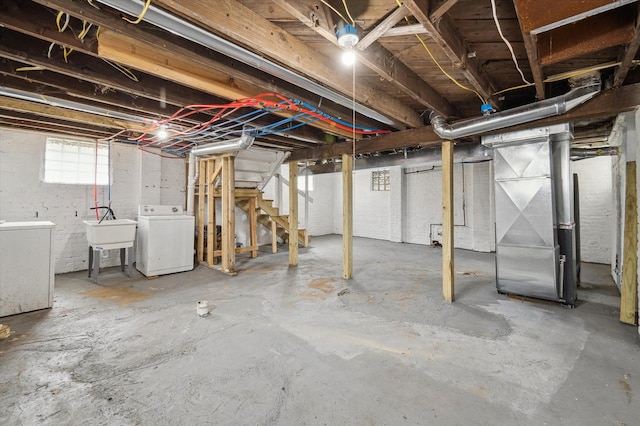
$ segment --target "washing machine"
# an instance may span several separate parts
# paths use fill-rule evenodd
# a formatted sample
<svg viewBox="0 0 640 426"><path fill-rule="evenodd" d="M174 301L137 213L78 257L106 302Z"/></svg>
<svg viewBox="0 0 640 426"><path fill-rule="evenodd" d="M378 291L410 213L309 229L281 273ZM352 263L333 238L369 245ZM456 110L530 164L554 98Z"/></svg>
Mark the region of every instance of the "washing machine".
<svg viewBox="0 0 640 426"><path fill-rule="evenodd" d="M136 254L136 268L147 277L192 270L194 265L194 216L184 213L182 206L178 205L139 205Z"/></svg>

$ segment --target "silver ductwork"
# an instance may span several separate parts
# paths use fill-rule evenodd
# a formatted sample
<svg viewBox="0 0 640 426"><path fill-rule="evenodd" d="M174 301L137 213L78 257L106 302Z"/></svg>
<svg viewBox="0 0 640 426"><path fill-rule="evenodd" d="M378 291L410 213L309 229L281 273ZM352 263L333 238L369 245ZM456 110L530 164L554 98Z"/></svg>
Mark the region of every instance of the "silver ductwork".
<svg viewBox="0 0 640 426"><path fill-rule="evenodd" d="M481 134L565 113L595 96L600 90L600 78L593 77L586 83L579 87L573 89L564 95L497 113L451 124L447 124L443 117L436 115L431 118L431 123L434 131L437 135L446 140L452 140Z"/></svg>
<svg viewBox="0 0 640 426"><path fill-rule="evenodd" d="M199 156L230 153L248 149L253 143L255 139L255 135L250 132L243 132L242 136L235 139L218 142L196 147L191 150L190 154L194 156Z"/></svg>
<svg viewBox="0 0 640 426"><path fill-rule="evenodd" d="M482 137L482 144L493 149L496 223L496 284L499 292L528 296L557 301L572 306L576 299L577 277L577 261L574 210L574 188L570 157L570 146L573 136L570 124L558 125Z"/></svg>

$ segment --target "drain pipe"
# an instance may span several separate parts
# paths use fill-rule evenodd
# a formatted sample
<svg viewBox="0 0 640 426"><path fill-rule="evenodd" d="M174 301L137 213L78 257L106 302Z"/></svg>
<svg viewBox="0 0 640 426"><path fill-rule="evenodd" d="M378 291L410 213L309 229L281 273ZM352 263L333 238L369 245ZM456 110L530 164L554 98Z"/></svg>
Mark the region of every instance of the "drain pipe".
<svg viewBox="0 0 640 426"><path fill-rule="evenodd" d="M600 156L616 156L620 154L619 147L601 147L599 148L572 148L570 152L571 156L571 160L578 160L592 158Z"/></svg>
<svg viewBox="0 0 640 426"><path fill-rule="evenodd" d="M194 148L190 151L191 156L198 156L230 153L236 151L248 149L253 143L255 139L255 135L251 132L246 132L245 130L240 138L219 142L212 143Z"/></svg>
<svg viewBox="0 0 640 426"><path fill-rule="evenodd" d="M588 84L573 89L564 95L489 115L451 124L447 124L444 118L438 115L432 116L431 123L434 131L437 135L446 140L452 140L488 132L545 118L565 113L595 96L600 90L600 77L596 78L591 78Z"/></svg>
<svg viewBox="0 0 640 426"><path fill-rule="evenodd" d="M186 210L187 214L193 215L194 213L195 184L198 178L196 171L196 164L197 166L196 156L192 154L189 154L188 166L187 199L187 205Z"/></svg>

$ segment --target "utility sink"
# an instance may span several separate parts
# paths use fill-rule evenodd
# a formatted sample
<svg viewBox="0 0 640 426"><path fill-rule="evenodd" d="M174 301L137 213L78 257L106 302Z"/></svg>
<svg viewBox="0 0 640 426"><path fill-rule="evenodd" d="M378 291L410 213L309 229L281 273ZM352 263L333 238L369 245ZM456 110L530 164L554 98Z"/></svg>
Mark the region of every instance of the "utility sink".
<svg viewBox="0 0 640 426"><path fill-rule="evenodd" d="M98 220L86 220L82 222L86 225L86 237L89 244L95 248L101 247L105 248L128 247L132 246L135 239L136 228L137 222L129 219L116 219L112 220L103 220L100 224Z"/></svg>

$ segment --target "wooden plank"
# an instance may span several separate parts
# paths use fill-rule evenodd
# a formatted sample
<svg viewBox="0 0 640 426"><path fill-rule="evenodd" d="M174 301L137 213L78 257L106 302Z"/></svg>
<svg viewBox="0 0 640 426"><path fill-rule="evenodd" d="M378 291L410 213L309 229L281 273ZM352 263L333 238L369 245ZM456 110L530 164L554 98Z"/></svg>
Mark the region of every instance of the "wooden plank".
<svg viewBox="0 0 640 426"><path fill-rule="evenodd" d="M140 122L131 121L104 116L65 108L38 103L2 96L0 96L0 104L3 109L8 110L35 114L56 119L60 119L80 123L89 123L93 125L99 125L111 129L124 129L136 131L143 131L148 127Z"/></svg>
<svg viewBox="0 0 640 426"><path fill-rule="evenodd" d="M636 171L636 162L626 163L626 183L625 206L624 233L624 253L623 268L621 290L620 313L620 321L629 324L637 324L638 298L638 277L637 273L638 259L638 209Z"/></svg>
<svg viewBox="0 0 640 426"><path fill-rule="evenodd" d="M351 279L353 275L353 158L351 154L342 154L342 172L343 194L343 279Z"/></svg>
<svg viewBox="0 0 640 426"><path fill-rule="evenodd" d="M216 200L215 189L213 184L216 178L216 171L219 174L222 168L222 161L219 157L215 162L214 176L210 177L209 186L209 190L212 195L210 207L211 211L213 228L209 228L209 232L213 234L213 239L212 250L215 254L215 251L220 249L218 240L217 231L217 223ZM217 264L220 256L215 256L214 254L213 264Z"/></svg>
<svg viewBox="0 0 640 426"><path fill-rule="evenodd" d="M249 217L250 239L250 244L253 248L258 246L257 237L257 202L256 197L250 197L249 200ZM257 248L251 252L251 257L256 258L258 254Z"/></svg>
<svg viewBox="0 0 640 426"><path fill-rule="evenodd" d="M620 8L605 14L594 16L577 22L571 25L560 27L538 35L537 40L538 57L542 66L546 66L615 46L626 44L635 37L634 15L630 15L627 8Z"/></svg>
<svg viewBox="0 0 640 426"><path fill-rule="evenodd" d="M205 253L204 249L205 245L204 236L205 214L205 199L207 190L206 187L206 161L202 159L198 159L198 214L197 218L198 228L197 253L197 260L200 262L205 260Z"/></svg>
<svg viewBox="0 0 640 426"><path fill-rule="evenodd" d="M289 227L289 266L298 266L298 162L289 162L289 213L288 217Z"/></svg>
<svg viewBox="0 0 640 426"><path fill-rule="evenodd" d="M519 17L523 30L527 32L534 31L542 27L548 26L560 22L568 22L572 18L586 15L587 13L596 14L599 10L608 7L615 7L620 6L625 2L608 0L586 0L574 1L538 0L534 1L526 0L514 0L516 7L520 10Z"/></svg>
<svg viewBox="0 0 640 426"><path fill-rule="evenodd" d="M412 25L406 25L393 28L389 29L381 38L389 38L394 37L411 35L422 34L428 35L429 33L423 25L419 24L414 24Z"/></svg>
<svg viewBox="0 0 640 426"><path fill-rule="evenodd" d="M352 75L336 73L330 61L314 49L237 1L229 0L206 1L202 0L158 0L153 3L184 17L210 31L223 34L226 38L259 52L264 56L272 59L290 68L299 70L313 79L342 94L352 95ZM412 127L420 127L422 120L417 112L399 100L367 84L358 83L355 93L356 101L373 109L394 120L397 126L403 124Z"/></svg>
<svg viewBox="0 0 640 426"><path fill-rule="evenodd" d="M234 157L226 156L222 158L223 163L222 174L222 247L222 271L230 273L235 272L235 182Z"/></svg>
<svg viewBox="0 0 640 426"><path fill-rule="evenodd" d="M393 27L407 15L409 14L406 6L402 5L395 10L374 28L369 31L357 44L356 47L360 50L364 50Z"/></svg>
<svg viewBox="0 0 640 426"><path fill-rule="evenodd" d="M207 249L207 264L210 266L214 264L214 255L216 235L215 218L214 214L215 208L215 200L212 188L212 176L215 166L215 160L209 158L206 162L206 166L207 198L207 239L206 243Z"/></svg>
<svg viewBox="0 0 640 426"><path fill-rule="evenodd" d="M277 223L273 220L271 220L272 243L272 253L277 253L277 236L278 238L277 231Z"/></svg>
<svg viewBox="0 0 640 426"><path fill-rule="evenodd" d="M453 245L454 241L453 200L453 141L443 141L442 146L442 276L443 300L449 302L453 302L455 297L454 292L454 249Z"/></svg>
<svg viewBox="0 0 640 426"><path fill-rule="evenodd" d="M442 3L429 14L429 18L431 22L435 23L451 9L459 0L446 0Z"/></svg>
<svg viewBox="0 0 640 426"><path fill-rule="evenodd" d="M394 55L377 42L369 41L364 44L357 44L359 62L375 72L386 80L400 89L416 101L433 110L447 117L457 116L458 112L448 101L419 76L402 62L395 60ZM317 26L308 20L309 10L313 10L317 2L308 0L303 1L297 0L275 0L274 2L303 22L327 40L337 45L337 39L333 29L328 30L322 26ZM401 19L407 13L407 9L403 6L390 15L394 19ZM417 126L413 123L411 127L419 127L421 123ZM399 9L402 13L397 13Z"/></svg>

